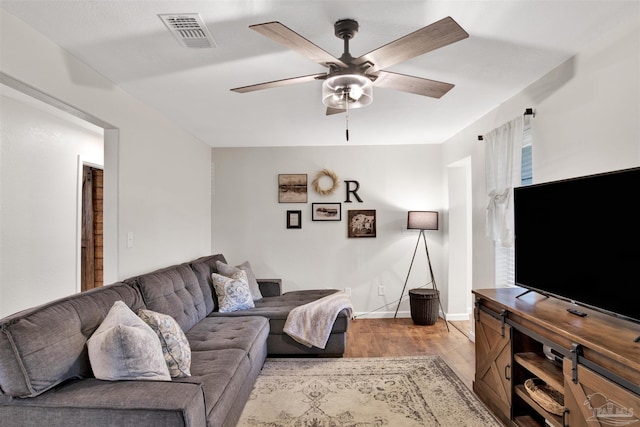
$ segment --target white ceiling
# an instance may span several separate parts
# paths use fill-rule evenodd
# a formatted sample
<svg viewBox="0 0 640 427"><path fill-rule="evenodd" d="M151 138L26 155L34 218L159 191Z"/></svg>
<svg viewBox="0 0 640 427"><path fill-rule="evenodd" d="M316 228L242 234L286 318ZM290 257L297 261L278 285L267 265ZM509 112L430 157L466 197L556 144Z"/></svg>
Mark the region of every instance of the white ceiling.
<svg viewBox="0 0 640 427"><path fill-rule="evenodd" d="M195 1L107 0L0 0L0 7L18 17L138 99L156 109L207 144L216 147L251 146L298 146L442 143L624 21L640 19L640 0L613 1L609 0L414 1L224 0ZM327 69L249 29L249 25L277 20L337 57L342 54L343 42L334 36L333 22L346 17L358 20L361 29L349 46L354 58L447 16L451 16L470 34L469 38L393 66L386 70L456 84L441 100L375 87L373 105L349 113L350 142L345 142L345 114L327 116L320 98L322 85L318 81L242 94L230 92L230 88L326 71ZM157 15L171 13L199 13L218 46L210 49L187 49L179 45Z"/></svg>

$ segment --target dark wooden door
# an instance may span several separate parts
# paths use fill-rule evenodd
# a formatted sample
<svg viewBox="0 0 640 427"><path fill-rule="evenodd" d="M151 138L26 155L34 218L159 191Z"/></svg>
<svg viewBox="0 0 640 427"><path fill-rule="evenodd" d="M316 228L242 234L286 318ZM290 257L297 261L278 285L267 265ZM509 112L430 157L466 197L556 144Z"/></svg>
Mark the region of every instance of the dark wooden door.
<svg viewBox="0 0 640 427"><path fill-rule="evenodd" d="M103 170L98 169L87 166L83 166L82 194L82 227L81 250L81 290L83 291L99 287L103 285Z"/></svg>

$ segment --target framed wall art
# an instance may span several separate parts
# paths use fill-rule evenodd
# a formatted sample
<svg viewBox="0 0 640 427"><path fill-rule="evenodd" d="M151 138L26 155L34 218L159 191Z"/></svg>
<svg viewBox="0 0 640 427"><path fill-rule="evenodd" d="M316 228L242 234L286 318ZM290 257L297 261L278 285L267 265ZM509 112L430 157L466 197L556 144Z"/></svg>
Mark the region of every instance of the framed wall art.
<svg viewBox="0 0 640 427"><path fill-rule="evenodd" d="M301 217L302 215L301 210L288 210L287 213L287 229L301 229Z"/></svg>
<svg viewBox="0 0 640 427"><path fill-rule="evenodd" d="M376 237L376 210L348 210L348 238L372 237Z"/></svg>
<svg viewBox="0 0 640 427"><path fill-rule="evenodd" d="M312 203L312 221L341 221L341 203Z"/></svg>
<svg viewBox="0 0 640 427"><path fill-rule="evenodd" d="M279 203L307 203L307 174L278 174L278 199Z"/></svg>

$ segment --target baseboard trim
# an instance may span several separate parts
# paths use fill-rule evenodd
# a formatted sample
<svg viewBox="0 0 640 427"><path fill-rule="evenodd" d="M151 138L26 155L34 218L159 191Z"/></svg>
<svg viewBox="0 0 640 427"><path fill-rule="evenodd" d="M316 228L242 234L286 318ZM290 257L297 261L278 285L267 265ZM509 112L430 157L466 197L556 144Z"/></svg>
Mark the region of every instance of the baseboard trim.
<svg viewBox="0 0 640 427"><path fill-rule="evenodd" d="M387 318L392 318L396 317L398 318L411 318L410 311L399 311L396 316L395 315L395 311L383 312L378 311L376 312L358 312L354 313L354 318L359 319L364 319Z"/></svg>
<svg viewBox="0 0 640 427"><path fill-rule="evenodd" d="M391 318L397 317L398 318L411 318L411 314L410 311L398 311L397 315L395 315L395 311L391 311L385 312L378 311L376 312L358 312L354 313L354 318L359 319ZM465 321L470 319L469 313L450 313L446 315L448 321ZM440 311L439 316L440 318L444 318Z"/></svg>

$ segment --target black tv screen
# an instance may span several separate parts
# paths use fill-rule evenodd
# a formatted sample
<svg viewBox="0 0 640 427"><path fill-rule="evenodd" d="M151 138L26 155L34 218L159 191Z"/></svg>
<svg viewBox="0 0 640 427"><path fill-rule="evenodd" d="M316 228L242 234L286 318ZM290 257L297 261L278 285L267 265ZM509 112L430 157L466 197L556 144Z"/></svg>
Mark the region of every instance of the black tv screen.
<svg viewBox="0 0 640 427"><path fill-rule="evenodd" d="M546 295L554 296L631 320L640 322L640 301L637 297L640 286L640 181L640 167L612 172L521 187L514 189L515 279L517 285Z"/></svg>

